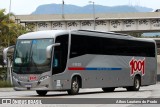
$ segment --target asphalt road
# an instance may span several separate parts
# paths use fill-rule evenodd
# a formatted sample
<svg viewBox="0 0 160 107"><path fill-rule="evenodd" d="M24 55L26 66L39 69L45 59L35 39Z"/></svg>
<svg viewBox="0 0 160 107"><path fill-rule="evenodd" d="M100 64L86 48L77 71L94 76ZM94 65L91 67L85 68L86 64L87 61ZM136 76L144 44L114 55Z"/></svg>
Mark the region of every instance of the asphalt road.
<svg viewBox="0 0 160 107"><path fill-rule="evenodd" d="M145 86L147 87L141 87L140 91L136 92L129 92L125 90L127 89L122 88L118 88L113 92L104 93L100 88L92 89L81 89L79 94L77 95L72 96L67 94L67 92L58 92L52 91L54 92L48 92L48 93L45 97L41 97L37 95L35 91L14 91L13 89L9 88L1 88L0 91L0 98L36 98L160 98L160 83L155 84L157 85ZM110 104L112 105L108 104L55 104L53 105L34 105L34 107L76 107L74 106L79 107L104 107L108 106L115 107L136 107L134 106L142 107L140 106L144 107L148 106L148 107L152 106L153 107L159 107L159 105L157 104L151 105L153 104L143 104L145 105L139 104L134 105L130 104ZM30 105L0 105L0 107L27 107Z"/></svg>

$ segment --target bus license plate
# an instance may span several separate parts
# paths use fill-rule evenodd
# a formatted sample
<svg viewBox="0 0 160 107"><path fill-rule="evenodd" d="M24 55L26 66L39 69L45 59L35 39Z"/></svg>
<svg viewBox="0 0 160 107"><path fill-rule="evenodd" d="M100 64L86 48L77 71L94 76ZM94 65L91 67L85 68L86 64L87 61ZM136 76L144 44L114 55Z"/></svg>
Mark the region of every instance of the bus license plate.
<svg viewBox="0 0 160 107"><path fill-rule="evenodd" d="M25 86L25 87L30 88L32 87L30 86L32 85L28 84L26 85Z"/></svg>

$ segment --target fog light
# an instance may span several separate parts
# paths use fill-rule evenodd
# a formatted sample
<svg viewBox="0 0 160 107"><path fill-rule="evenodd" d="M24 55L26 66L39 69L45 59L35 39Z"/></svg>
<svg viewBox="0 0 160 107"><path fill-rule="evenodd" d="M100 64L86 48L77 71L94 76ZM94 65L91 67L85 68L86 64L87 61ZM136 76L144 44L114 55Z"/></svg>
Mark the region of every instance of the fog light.
<svg viewBox="0 0 160 107"><path fill-rule="evenodd" d="M40 78L40 81L43 81L49 78L51 76L44 76Z"/></svg>

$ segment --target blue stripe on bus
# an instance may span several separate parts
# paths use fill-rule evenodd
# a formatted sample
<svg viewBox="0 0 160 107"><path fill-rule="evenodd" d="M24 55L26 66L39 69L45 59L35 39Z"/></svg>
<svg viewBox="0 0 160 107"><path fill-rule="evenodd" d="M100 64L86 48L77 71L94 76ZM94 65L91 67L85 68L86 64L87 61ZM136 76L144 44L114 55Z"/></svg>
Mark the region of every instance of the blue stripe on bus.
<svg viewBox="0 0 160 107"><path fill-rule="evenodd" d="M85 70L122 70L122 68L85 68Z"/></svg>
<svg viewBox="0 0 160 107"><path fill-rule="evenodd" d="M86 67L88 68L80 67L69 67L68 70L122 70L122 68L96 68Z"/></svg>

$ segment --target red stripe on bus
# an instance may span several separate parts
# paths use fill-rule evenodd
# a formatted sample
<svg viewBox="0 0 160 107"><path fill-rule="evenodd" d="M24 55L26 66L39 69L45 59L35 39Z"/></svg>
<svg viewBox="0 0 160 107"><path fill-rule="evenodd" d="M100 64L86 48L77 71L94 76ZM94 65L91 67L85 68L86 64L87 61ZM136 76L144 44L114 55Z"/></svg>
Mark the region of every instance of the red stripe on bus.
<svg viewBox="0 0 160 107"><path fill-rule="evenodd" d="M79 67L68 67L68 70L85 70L85 68Z"/></svg>

